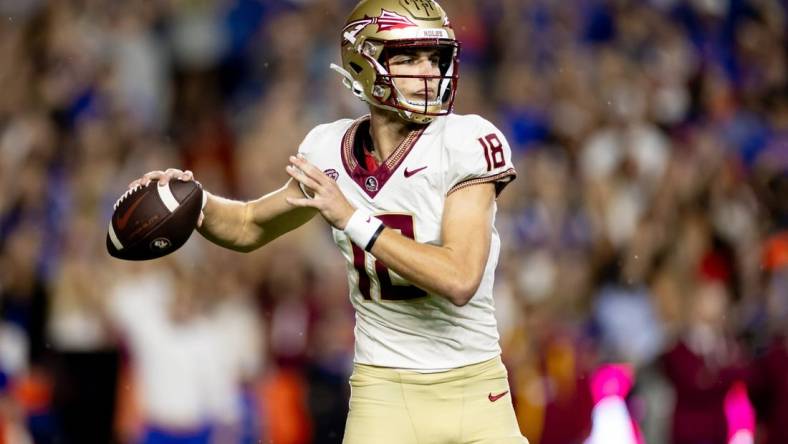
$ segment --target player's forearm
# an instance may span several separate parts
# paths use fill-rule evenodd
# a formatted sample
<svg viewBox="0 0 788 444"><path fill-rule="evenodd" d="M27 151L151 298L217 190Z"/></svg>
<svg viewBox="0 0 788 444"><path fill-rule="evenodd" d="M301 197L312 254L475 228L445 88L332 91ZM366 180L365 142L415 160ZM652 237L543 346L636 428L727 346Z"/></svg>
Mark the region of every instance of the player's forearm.
<svg viewBox="0 0 788 444"><path fill-rule="evenodd" d="M481 262L471 259L482 255L464 251L458 251L449 247L419 243L402 235L391 229L385 229L378 238L373 247L371 253L388 267L413 284L429 292L446 298L456 305L461 306L466 304L476 292L480 284L486 260ZM485 248L481 245L476 248Z"/></svg>
<svg viewBox="0 0 788 444"><path fill-rule="evenodd" d="M259 233L253 233L254 228L250 222L250 206L248 202L232 200L209 194L208 202L203 210L204 218L198 230L205 238L223 247L239 251L249 251L255 248L255 238L259 237Z"/></svg>
<svg viewBox="0 0 788 444"><path fill-rule="evenodd" d="M279 189L250 202L235 201L211 195L205 208L203 224L199 229L200 233L209 240L221 246L243 252L251 251L304 224L316 214L315 209L295 207L286 202L287 196L301 196L301 192L295 182L289 181L286 185Z"/></svg>

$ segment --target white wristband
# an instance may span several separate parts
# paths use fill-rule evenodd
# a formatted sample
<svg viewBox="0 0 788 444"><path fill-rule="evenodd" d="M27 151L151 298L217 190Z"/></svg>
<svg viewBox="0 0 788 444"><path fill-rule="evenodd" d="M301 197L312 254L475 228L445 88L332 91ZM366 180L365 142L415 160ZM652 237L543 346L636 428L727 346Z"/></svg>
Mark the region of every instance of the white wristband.
<svg viewBox="0 0 788 444"><path fill-rule="evenodd" d="M344 231L348 236L357 246L361 247L369 252L382 231L384 227L383 223L378 219L367 212L358 208L348 221Z"/></svg>

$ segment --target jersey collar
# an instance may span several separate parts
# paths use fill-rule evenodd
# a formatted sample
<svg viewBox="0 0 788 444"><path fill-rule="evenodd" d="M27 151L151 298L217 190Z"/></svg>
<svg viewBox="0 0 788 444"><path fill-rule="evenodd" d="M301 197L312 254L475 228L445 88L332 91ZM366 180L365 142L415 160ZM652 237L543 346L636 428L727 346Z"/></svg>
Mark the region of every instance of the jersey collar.
<svg viewBox="0 0 788 444"><path fill-rule="evenodd" d="M415 145L428 126L423 126L410 132L390 156L381 163L375 172L369 172L359 164L353 153L353 149L359 128L363 122L369 122L370 116L366 115L354 121L343 136L341 146L341 156L343 164L348 174L356 183L370 198L374 198L397 169Z"/></svg>

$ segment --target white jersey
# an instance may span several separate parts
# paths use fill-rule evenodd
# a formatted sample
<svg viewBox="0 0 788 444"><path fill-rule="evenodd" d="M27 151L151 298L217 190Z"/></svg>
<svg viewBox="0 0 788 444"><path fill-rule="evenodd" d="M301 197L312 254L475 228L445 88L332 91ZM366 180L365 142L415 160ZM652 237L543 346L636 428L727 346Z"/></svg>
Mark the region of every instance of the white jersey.
<svg viewBox="0 0 788 444"><path fill-rule="evenodd" d="M446 196L461 188L483 182L495 182L498 191L515 176L510 149L505 138L493 124L476 115L461 116L453 114L435 119L431 124L411 133L374 173L367 171L354 155L356 133L368 130L369 116L354 120L346 119L315 127L306 137L298 151L336 182L350 203L375 215L387 226L418 242L441 245L441 223ZM347 261L350 298L356 311L355 342L355 363L430 372L459 367L491 359L501 354L492 298L494 275L500 248L499 236L493 225L490 251L480 286L468 304L459 308L445 298L430 294L412 285L354 243L342 231L334 230L334 239Z"/></svg>

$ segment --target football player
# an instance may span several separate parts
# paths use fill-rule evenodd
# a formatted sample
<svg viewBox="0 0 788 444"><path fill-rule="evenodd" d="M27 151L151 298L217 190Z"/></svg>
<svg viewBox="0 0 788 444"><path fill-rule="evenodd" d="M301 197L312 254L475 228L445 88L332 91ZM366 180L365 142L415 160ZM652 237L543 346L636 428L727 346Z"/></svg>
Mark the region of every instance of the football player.
<svg viewBox="0 0 788 444"><path fill-rule="evenodd" d="M444 10L433 0L363 0L355 7L341 33L342 66L332 65L352 93L369 104L369 115L317 126L309 132L286 168L292 179L280 189L250 202L228 200L208 193L199 230L204 237L225 247L241 251L251 251L298 227L319 213L332 226L334 239L346 259L351 301L356 310L354 370L350 380L351 399L344 440L345 444L470 443L527 443L519 429L512 406L506 370L501 361L492 292L501 241L494 226L497 194L516 176L505 136L487 120L475 115L462 116L451 113L458 82L459 43ZM130 186L174 179L193 180L192 172L171 169L147 173Z"/></svg>

